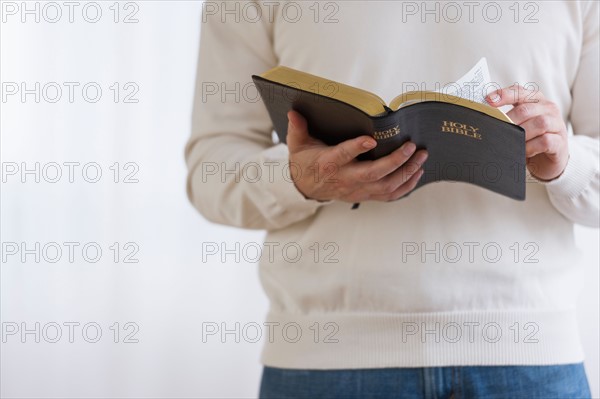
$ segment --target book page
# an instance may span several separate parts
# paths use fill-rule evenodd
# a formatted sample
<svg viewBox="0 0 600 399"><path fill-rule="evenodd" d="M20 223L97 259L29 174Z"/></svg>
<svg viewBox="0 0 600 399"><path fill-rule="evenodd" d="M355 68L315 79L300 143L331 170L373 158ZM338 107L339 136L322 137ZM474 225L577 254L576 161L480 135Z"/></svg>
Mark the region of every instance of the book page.
<svg viewBox="0 0 600 399"><path fill-rule="evenodd" d="M492 84L486 58L483 57L464 75L455 82L451 82L440 89L435 91L415 91L402 94L393 99L390 105L391 110L395 110L421 102L426 101L438 101L456 104L479 111L501 120L512 123L512 121L501 108L496 108L492 107L485 101L485 97L492 91L498 88L498 85Z"/></svg>
<svg viewBox="0 0 600 399"><path fill-rule="evenodd" d="M448 94L467 99L478 103L487 104L484 97L495 88L491 84L491 79L486 58L484 56L468 72L455 82L449 84L436 91L446 94Z"/></svg>

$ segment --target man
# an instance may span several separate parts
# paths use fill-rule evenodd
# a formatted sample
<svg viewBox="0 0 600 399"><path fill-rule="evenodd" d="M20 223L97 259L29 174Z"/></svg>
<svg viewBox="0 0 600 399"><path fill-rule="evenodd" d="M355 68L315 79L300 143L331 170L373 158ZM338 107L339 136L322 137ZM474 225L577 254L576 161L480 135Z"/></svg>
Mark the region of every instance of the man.
<svg viewBox="0 0 600 399"><path fill-rule="evenodd" d="M598 2L476 3L477 2L319 2L207 2L203 17L193 131L185 152L189 169L188 194L192 203L209 221L268 231L265 246L272 250L261 258L260 277L271 304L267 322L271 333L263 351L262 397L589 397L574 307L583 276L573 235L573 223L598 227L599 41ZM409 143L378 161L356 161L356 156L374 147L375 141L367 135L330 147L312 138L301 114L289 112L288 145L273 144L271 119L250 84L250 76L283 65L367 90L389 100L409 87L434 90L462 75L483 55L487 58L492 77L501 88L486 98L492 107L507 107L510 118L526 130L527 200L515 201L469 184L448 182L429 184L396 201L414 188L428 154ZM206 165L217 166L221 173L206 173ZM485 165L478 165L474 173L485 173ZM358 209L350 210L353 202L362 202Z"/></svg>

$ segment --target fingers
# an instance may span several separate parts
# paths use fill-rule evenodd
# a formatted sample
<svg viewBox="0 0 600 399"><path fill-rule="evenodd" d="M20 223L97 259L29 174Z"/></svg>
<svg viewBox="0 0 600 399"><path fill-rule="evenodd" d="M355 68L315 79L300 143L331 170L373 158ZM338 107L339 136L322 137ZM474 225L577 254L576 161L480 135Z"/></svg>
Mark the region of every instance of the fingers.
<svg viewBox="0 0 600 399"><path fill-rule="evenodd" d="M506 105L513 105L527 103L536 103L544 99L544 98L541 92L527 89L519 85L514 85L509 87L497 90L490 93L486 98L487 103L494 107L498 107Z"/></svg>
<svg viewBox="0 0 600 399"><path fill-rule="evenodd" d="M522 103L517 105L507 113L511 120L525 129L526 133L526 140L530 140L546 133L560 133L564 131L565 127L560 110L556 104L546 100L543 100L537 103Z"/></svg>
<svg viewBox="0 0 600 399"><path fill-rule="evenodd" d="M340 166L350 163L359 155L373 149L377 144L376 140L369 136L361 136L357 138L345 141L335 146L331 147L326 146L323 142L312 137L308 132L306 119L302 115L292 110L287 113L288 119L288 131L286 140L290 153L294 153L312 146L323 146L325 150L323 156L323 162L326 164L334 163Z"/></svg>
<svg viewBox="0 0 600 399"><path fill-rule="evenodd" d="M376 147L377 143L376 140L369 136L361 136L343 142L330 148L324 155L324 161L327 163L334 163L340 166L343 166L350 163L358 156L363 153L365 153Z"/></svg>
<svg viewBox="0 0 600 399"><path fill-rule="evenodd" d="M402 166L380 180L370 183L357 182L357 189L351 193L351 197L355 200L361 201L366 200L374 200L387 201L399 198L413 189L417 183L423 172L421 168L427 158L427 152L423 150L418 151Z"/></svg>
<svg viewBox="0 0 600 399"><path fill-rule="evenodd" d="M537 103L528 103L520 104L510 110L507 114L514 122L524 128L526 133L526 140L530 140L545 133L560 133L564 128L564 123L555 104L545 101Z"/></svg>
<svg viewBox="0 0 600 399"><path fill-rule="evenodd" d="M550 155L559 153L559 150L562 145L562 138L556 134L549 133L547 134L543 134L530 140L526 141L526 158L530 158L543 153Z"/></svg>
<svg viewBox="0 0 600 399"><path fill-rule="evenodd" d="M546 114L542 114L530 119L520 125L525 129L526 135L526 141L531 140L547 133L551 134L556 133L562 132L564 128L564 122L560 119L556 117Z"/></svg>
<svg viewBox="0 0 600 399"><path fill-rule="evenodd" d="M510 104L515 105L507 114L515 124L519 125L525 129L527 144L531 140L540 137L548 133L564 134L566 128L560 110L556 104L545 99L542 93L525 89L520 86L516 85L493 92L486 98L495 107ZM548 139L544 139L537 142L534 148L538 148L538 144ZM533 156L539 153L532 155L527 156Z"/></svg>
<svg viewBox="0 0 600 399"><path fill-rule="evenodd" d="M370 191L375 193L388 194L395 192L398 188L407 182L413 175L419 171L426 160L428 155L426 151L420 150L411 157L404 165L378 181L367 186Z"/></svg>
<svg viewBox="0 0 600 399"><path fill-rule="evenodd" d="M364 182L376 182L394 171L407 162L414 153L416 149L416 145L409 141L388 155L373 161L367 161L359 163L353 166L352 171L357 176L359 181Z"/></svg>
<svg viewBox="0 0 600 399"><path fill-rule="evenodd" d="M515 124L520 125L524 122L539 115L546 113L545 105L540 102L536 103L530 102L532 103L525 103L519 104L506 113L509 117Z"/></svg>
<svg viewBox="0 0 600 399"><path fill-rule="evenodd" d="M345 141L335 146L327 146L322 142L310 136L306 120L297 112L291 110L288 114L288 127L287 142L291 160L293 154L297 163L311 165L313 176L295 180L298 189L308 198L349 200L353 202L371 199L387 201L400 198L415 188L423 172L421 168L428 156L425 150L417 151L415 143L407 142L388 155L373 161L355 162L356 157L376 147L377 141L369 136L363 136ZM326 184L315 177L321 175L321 171L329 177L334 174L336 179L327 179ZM333 174L321 169L323 165L334 165ZM316 169L320 175L314 175ZM320 167L314 168L315 163Z"/></svg>
<svg viewBox="0 0 600 399"><path fill-rule="evenodd" d="M361 136L360 137L344 141L330 149L324 156L327 162L332 162L342 166L351 162L360 154L367 152L375 147L378 143L371 136Z"/></svg>
<svg viewBox="0 0 600 399"><path fill-rule="evenodd" d="M385 201L393 201L398 199L404 196L413 190L416 186L424 172L424 169L418 169L404 184L400 185L397 189L392 192L388 194L378 195L373 196L370 198L374 200Z"/></svg>

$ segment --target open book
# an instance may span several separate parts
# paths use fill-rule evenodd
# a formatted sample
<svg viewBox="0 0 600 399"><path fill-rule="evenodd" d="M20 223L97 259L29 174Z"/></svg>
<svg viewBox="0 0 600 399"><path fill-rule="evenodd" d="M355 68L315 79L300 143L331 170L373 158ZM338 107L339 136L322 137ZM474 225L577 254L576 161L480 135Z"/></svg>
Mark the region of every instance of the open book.
<svg viewBox="0 0 600 399"><path fill-rule="evenodd" d="M276 67L258 76L251 76L266 106L280 141L285 144L288 124L287 112L293 108L307 119L309 134L331 146L362 135L370 135L378 141L377 146L359 159L377 159L390 153L409 140L414 141L418 148L426 148L430 156L423 167L424 173L417 186L437 181L459 181L471 183L518 200L525 200L525 130L511 122L509 117L500 110L486 104L484 88L489 87L490 77L484 57L463 77L440 91L415 91L402 94L393 99L388 105L376 95L364 90L282 66Z"/></svg>

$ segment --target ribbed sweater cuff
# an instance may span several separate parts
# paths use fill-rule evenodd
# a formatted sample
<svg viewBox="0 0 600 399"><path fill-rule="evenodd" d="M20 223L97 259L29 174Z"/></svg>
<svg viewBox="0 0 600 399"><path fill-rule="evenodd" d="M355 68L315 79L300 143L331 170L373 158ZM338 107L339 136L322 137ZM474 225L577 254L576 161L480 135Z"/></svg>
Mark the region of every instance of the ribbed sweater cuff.
<svg viewBox="0 0 600 399"><path fill-rule="evenodd" d="M597 178L598 172L597 161L594 161L593 154L574 140L570 140L569 144L570 156L566 167L563 173L557 179L547 182L539 182L546 186L550 194L558 198L575 198L579 196L590 186L590 182Z"/></svg>
<svg viewBox="0 0 600 399"><path fill-rule="evenodd" d="M266 171L265 175L269 176L269 179L261 179L260 181L264 188L273 198L272 203L283 211L288 212L293 212L305 215L313 214L319 207L328 203L305 198L303 194L296 187L291 177L293 173L302 173L289 165L289 155L287 147L283 144L279 144L268 149L263 152L261 162Z"/></svg>

